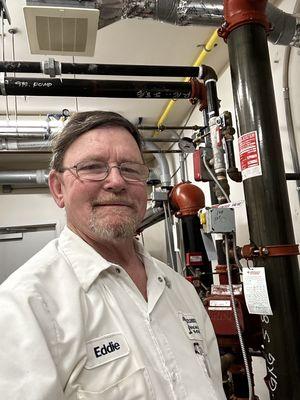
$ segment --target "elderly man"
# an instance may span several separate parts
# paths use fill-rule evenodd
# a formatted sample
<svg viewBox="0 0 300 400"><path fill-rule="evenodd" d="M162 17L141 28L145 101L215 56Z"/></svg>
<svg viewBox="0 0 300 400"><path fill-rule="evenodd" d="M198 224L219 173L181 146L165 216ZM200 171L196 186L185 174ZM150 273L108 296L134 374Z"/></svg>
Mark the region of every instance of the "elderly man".
<svg viewBox="0 0 300 400"><path fill-rule="evenodd" d="M0 318L1 336L0 387L1 398L8 400L151 400L220 400L225 398L222 386L218 350L210 321L192 285L162 262L153 259L134 238L136 230L144 215L147 201L146 184L148 169L143 161L139 135L135 127L120 115L109 112L83 112L74 115L54 141L49 186L54 199L59 207L65 208L67 224L59 238L51 242L5 281L0 290Z"/></svg>

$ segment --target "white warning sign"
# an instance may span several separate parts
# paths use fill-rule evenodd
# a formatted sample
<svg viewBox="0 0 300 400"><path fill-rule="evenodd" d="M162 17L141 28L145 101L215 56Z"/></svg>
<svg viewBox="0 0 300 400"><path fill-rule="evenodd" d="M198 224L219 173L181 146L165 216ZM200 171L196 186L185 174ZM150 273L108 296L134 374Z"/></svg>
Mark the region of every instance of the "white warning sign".
<svg viewBox="0 0 300 400"><path fill-rule="evenodd" d="M242 175L243 180L257 176L262 175L261 163L259 150L258 145L257 131L252 131L254 132L249 132L239 137L238 142L239 148L240 160Z"/></svg>

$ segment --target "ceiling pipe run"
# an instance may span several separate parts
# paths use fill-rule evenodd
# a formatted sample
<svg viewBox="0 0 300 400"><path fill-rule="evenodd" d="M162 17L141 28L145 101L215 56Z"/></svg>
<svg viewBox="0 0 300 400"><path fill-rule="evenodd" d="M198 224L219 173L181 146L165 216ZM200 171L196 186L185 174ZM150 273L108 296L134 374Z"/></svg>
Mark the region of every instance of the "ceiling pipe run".
<svg viewBox="0 0 300 400"><path fill-rule="evenodd" d="M22 184L39 185L48 186L48 178L49 172L46 170L29 170L25 171L0 171L0 185L9 185Z"/></svg>
<svg viewBox="0 0 300 400"><path fill-rule="evenodd" d="M42 141L43 140L30 140L8 139L1 139L0 137L0 150L4 151L17 150L31 150L50 151L51 146L50 141L46 140Z"/></svg>
<svg viewBox="0 0 300 400"><path fill-rule="evenodd" d="M6 77L2 76L2 82L0 82L1 94L4 96L9 95L18 96L16 95L27 96L52 96L75 97L95 97L118 98L143 98L148 99L152 98L163 99L168 99L172 98L181 99L189 99L193 91L193 85L189 82L139 81L99 80L75 79L62 79L22 78Z"/></svg>
<svg viewBox="0 0 300 400"><path fill-rule="evenodd" d="M140 18L144 19L148 18L181 26L194 25L213 26L217 27L224 23L223 10L223 0L206 1L194 0L140 0L136 1L128 0L118 0L114 1L108 0L103 0L100 10L100 16L99 27L102 28L115 22L121 19L132 18ZM300 47L300 21L297 17L282 11L273 5L268 3L266 7L266 13L272 28L268 35L268 39L275 44L296 46Z"/></svg>
<svg viewBox="0 0 300 400"><path fill-rule="evenodd" d="M115 64L95 64L73 63L61 63L53 59L52 60L58 66L53 70L51 70L44 68L48 61L39 62L17 61L0 61L0 72L11 73L39 73L47 75L51 77L59 76L62 74L81 75L79 74L98 75L104 75L141 76L175 77L198 77L201 73L201 68L192 66L173 66L151 65L137 65Z"/></svg>

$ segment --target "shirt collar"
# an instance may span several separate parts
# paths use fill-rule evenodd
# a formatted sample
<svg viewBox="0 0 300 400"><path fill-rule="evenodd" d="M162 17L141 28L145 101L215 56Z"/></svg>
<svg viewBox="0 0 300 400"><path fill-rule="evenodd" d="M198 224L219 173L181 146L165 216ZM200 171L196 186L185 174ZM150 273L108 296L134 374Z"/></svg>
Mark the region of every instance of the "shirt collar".
<svg viewBox="0 0 300 400"><path fill-rule="evenodd" d="M59 240L59 247L71 265L75 273L80 284L85 291L88 291L93 282L94 282L101 272L109 268L114 265L105 259L91 246L66 226L61 233Z"/></svg>
<svg viewBox="0 0 300 400"><path fill-rule="evenodd" d="M83 289L87 292L90 287L101 273L103 271L115 266L115 265L104 258L91 246L69 228L65 226L59 237L59 248L71 265L78 280ZM144 248L142 244L137 239L134 242L136 252L145 266L148 280L157 279L158 276L161 276L162 272L149 253Z"/></svg>

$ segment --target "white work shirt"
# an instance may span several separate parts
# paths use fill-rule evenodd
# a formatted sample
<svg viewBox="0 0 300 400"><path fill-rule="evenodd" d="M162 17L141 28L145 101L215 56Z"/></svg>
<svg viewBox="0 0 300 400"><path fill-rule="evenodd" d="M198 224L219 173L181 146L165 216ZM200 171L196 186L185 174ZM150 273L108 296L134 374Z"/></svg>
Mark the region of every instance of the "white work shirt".
<svg viewBox="0 0 300 400"><path fill-rule="evenodd" d="M166 265L147 254L138 242L136 249L146 268L148 303L144 298L124 269L103 259L95 250L69 229L65 228L59 239L52 241L4 282L0 288L0 397L6 400L177 400L224 400L225 396L222 387L219 354L211 323L197 294L192 285Z"/></svg>

